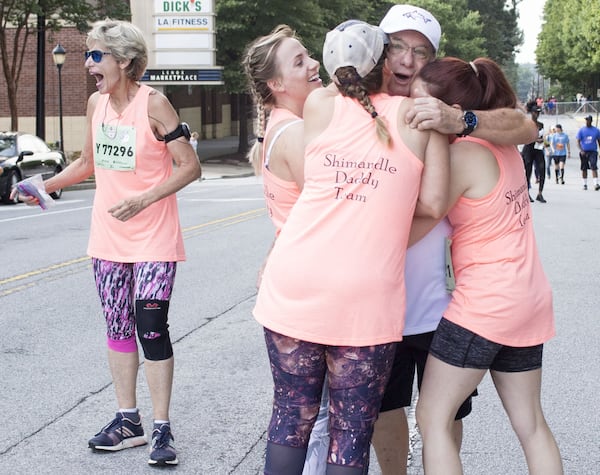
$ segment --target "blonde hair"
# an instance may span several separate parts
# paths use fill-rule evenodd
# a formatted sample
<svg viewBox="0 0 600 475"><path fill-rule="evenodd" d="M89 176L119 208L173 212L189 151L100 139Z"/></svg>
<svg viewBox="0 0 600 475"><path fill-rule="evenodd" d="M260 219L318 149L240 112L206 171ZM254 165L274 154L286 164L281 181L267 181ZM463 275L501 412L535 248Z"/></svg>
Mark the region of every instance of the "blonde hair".
<svg viewBox="0 0 600 475"><path fill-rule="evenodd" d="M275 105L275 99L267 82L276 77L279 73L276 57L277 50L283 41L288 38L296 38L295 31L287 25L283 24L277 26L267 35L259 37L248 45L242 64L247 77L249 90L256 108L256 119L254 123L254 131L257 139L248 153L248 159L253 165L255 174L260 175L262 163L262 145L270 108Z"/></svg>
<svg viewBox="0 0 600 475"><path fill-rule="evenodd" d="M125 70L128 79L134 81L138 81L143 75L146 69L148 61L148 55L146 43L143 35L140 29L136 26L129 22L109 19L108 18L97 22L92 25L92 30L87 34L86 44L89 49L94 42L99 42L105 45L117 62L123 62L128 60L131 62Z"/></svg>

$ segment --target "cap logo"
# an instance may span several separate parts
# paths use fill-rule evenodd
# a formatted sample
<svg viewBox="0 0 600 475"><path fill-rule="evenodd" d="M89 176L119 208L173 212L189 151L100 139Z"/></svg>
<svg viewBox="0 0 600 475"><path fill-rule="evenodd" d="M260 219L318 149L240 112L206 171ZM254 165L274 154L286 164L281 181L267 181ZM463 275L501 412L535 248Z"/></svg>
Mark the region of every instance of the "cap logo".
<svg viewBox="0 0 600 475"><path fill-rule="evenodd" d="M417 20L420 19L426 24L432 21L432 19L424 15L416 10L411 11L413 12L407 12L402 15L413 20Z"/></svg>

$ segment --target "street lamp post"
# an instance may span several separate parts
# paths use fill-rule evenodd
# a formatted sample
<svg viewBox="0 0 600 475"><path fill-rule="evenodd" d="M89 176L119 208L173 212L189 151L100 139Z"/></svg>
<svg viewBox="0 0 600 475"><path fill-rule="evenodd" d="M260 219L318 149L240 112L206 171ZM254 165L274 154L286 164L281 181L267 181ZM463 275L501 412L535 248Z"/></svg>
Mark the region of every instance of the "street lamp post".
<svg viewBox="0 0 600 475"><path fill-rule="evenodd" d="M58 43L52 52L53 56L53 60L58 69L59 91L59 120L60 142L60 149L64 154L63 129L63 122L62 99L62 91L61 70L66 58L66 52L64 48Z"/></svg>

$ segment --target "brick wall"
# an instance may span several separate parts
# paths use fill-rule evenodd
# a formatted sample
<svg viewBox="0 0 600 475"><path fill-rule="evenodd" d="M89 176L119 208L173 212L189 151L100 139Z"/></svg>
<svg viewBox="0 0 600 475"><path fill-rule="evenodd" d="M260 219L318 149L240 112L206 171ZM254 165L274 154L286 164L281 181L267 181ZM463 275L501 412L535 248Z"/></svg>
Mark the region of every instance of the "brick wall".
<svg viewBox="0 0 600 475"><path fill-rule="evenodd" d="M58 142L60 137L59 118L59 89L58 70L53 60L52 51L59 42L66 51L66 59L61 71L62 85L63 129L66 152L81 150L82 144L87 98L95 89L94 81L84 68L85 34L78 32L76 28L66 27L58 32L47 31L46 35L45 54L45 84L44 97L46 142L51 143ZM32 133L36 133L37 57L37 35L31 35L28 39L23 66L18 83L17 102L19 122L18 130ZM11 129L10 113L6 92L0 95L0 130ZM0 91L7 91L7 84L0 62ZM8 30L9 45L13 37Z"/></svg>
<svg viewBox="0 0 600 475"><path fill-rule="evenodd" d="M67 52L66 59L61 72L62 77L63 109L63 116L76 116L85 115L86 100L89 94L95 89L93 81L86 72L84 66L85 34L80 33L74 28L67 27L58 32L47 32L45 59L45 111L48 116L58 116L59 105L58 100L58 71L53 61L52 51L59 42ZM36 116L37 52L37 35L31 35L28 40L26 53L20 78L18 84L18 113L20 117L27 116ZM0 100L0 117L6 117L11 116L5 93ZM6 91L7 85L0 63L0 90ZM9 31L9 39L7 43L11 44L12 39Z"/></svg>
<svg viewBox="0 0 600 475"><path fill-rule="evenodd" d="M59 32L46 31L45 72L45 140L49 143L58 142L60 137L59 116L59 90L58 71L53 61L52 51L59 42L66 51L66 59L61 71L62 85L63 122L64 147L67 154L80 151L83 145L85 130L85 119L87 99L96 90L95 81L88 73L84 65L84 53L87 48L85 44L86 34L78 32L76 28L64 27ZM156 87L167 95L183 120L187 120L192 128L199 131L204 139L218 138L237 134L237 122L231 122L230 96L213 87L179 85L166 88ZM37 36L32 34L28 40L26 53L18 86L18 103L19 131L36 133ZM7 85L0 62L0 130L7 130L11 128L9 107L6 93ZM7 42L11 44L10 30Z"/></svg>

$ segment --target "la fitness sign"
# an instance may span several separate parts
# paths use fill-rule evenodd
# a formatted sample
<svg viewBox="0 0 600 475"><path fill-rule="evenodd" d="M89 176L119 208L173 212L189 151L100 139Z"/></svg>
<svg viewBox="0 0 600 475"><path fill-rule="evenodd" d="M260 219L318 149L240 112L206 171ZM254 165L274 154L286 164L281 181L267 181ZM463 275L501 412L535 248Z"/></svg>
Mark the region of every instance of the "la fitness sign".
<svg viewBox="0 0 600 475"><path fill-rule="evenodd" d="M212 20L214 16L213 5L213 0L155 0L155 5L156 25L159 30L169 27L177 28L195 26L207 30L214 31L214 24Z"/></svg>

